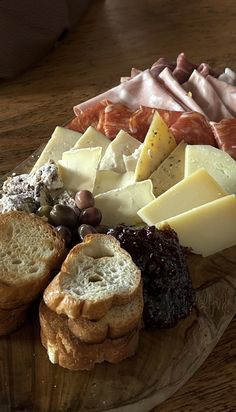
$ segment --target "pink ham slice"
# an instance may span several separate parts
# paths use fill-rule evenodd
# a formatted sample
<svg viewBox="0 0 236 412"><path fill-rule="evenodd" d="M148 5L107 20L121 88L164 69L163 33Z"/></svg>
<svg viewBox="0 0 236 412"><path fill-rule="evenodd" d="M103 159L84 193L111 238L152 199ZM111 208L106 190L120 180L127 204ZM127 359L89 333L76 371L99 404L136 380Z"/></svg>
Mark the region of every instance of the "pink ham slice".
<svg viewBox="0 0 236 412"><path fill-rule="evenodd" d="M198 112L204 114L203 110L201 108L194 100L178 82L168 68L165 68L159 75L159 77L171 93L178 98L181 103L189 110Z"/></svg>
<svg viewBox="0 0 236 412"><path fill-rule="evenodd" d="M222 74L219 75L218 79L223 81L229 84L234 85L236 86L236 73L231 69L227 67Z"/></svg>
<svg viewBox="0 0 236 412"><path fill-rule="evenodd" d="M207 75L207 80L212 86L216 92L219 97L232 115L236 118L236 87L209 75L208 77Z"/></svg>
<svg viewBox="0 0 236 412"><path fill-rule="evenodd" d="M218 145L223 151L227 152L230 156L236 160L236 119L224 119L219 122L220 123L215 123L211 122L211 126L216 140Z"/></svg>
<svg viewBox="0 0 236 412"><path fill-rule="evenodd" d="M105 99L109 100L113 103L120 103L126 105L129 109L134 110L138 109L142 105L150 107L181 111L184 110L183 106L157 81L151 75L149 70L146 70L139 74L132 79L120 84L117 86L93 98L74 107L74 111L76 115L79 115L81 111Z"/></svg>
<svg viewBox="0 0 236 412"><path fill-rule="evenodd" d="M193 71L193 70L197 68L197 65L194 64L187 60L187 59L184 53L180 53L177 58L176 63L176 67L173 71L173 74L176 79L181 84L187 81Z"/></svg>
<svg viewBox="0 0 236 412"><path fill-rule="evenodd" d="M191 91L194 101L201 107L203 111L210 120L217 122L224 118L232 118L231 114L226 107L217 94L215 90L207 79L203 76L196 70L194 70L188 81L183 85L184 88L187 92Z"/></svg>

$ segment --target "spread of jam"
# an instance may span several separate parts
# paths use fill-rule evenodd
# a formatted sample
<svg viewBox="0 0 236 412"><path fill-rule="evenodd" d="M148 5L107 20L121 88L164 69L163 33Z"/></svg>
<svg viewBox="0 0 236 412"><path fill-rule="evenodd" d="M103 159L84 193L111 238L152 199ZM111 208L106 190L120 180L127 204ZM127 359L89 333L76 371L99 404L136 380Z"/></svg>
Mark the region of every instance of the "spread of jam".
<svg viewBox="0 0 236 412"><path fill-rule="evenodd" d="M131 256L136 265L139 267L142 273L144 300L144 311L143 315L145 328L162 328L173 327L177 324L179 320L186 318L192 310L195 304L195 292L193 288L186 261L187 249L180 245L176 232L170 228L159 230L153 226L149 227L131 227L124 225L119 225L114 228L109 230L108 234L111 234L119 240L121 245Z"/></svg>

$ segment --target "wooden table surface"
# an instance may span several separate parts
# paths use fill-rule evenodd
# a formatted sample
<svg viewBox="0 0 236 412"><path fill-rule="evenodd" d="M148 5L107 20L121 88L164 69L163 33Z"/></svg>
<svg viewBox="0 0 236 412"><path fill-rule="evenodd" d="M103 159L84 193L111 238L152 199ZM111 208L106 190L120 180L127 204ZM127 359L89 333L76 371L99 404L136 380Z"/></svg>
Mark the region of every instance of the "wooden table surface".
<svg viewBox="0 0 236 412"><path fill-rule="evenodd" d="M236 69L235 45L236 41L236 3L232 0L221 1L217 0L201 0L197 2L178 0L118 0L108 1L94 0L74 32L70 33L57 48L34 68L13 80L0 82L0 173L2 174L12 169L27 157L44 141L49 138L56 125L62 125L73 116L72 106L89 98L118 83L120 75L128 75L132 66L143 69L151 65L157 57L164 56L173 59L183 50L189 58L196 62L208 62L215 67L221 68L228 66ZM173 397L157 408L152 412L231 412L236 411L236 320L233 320L215 349L205 363L185 386L176 393Z"/></svg>

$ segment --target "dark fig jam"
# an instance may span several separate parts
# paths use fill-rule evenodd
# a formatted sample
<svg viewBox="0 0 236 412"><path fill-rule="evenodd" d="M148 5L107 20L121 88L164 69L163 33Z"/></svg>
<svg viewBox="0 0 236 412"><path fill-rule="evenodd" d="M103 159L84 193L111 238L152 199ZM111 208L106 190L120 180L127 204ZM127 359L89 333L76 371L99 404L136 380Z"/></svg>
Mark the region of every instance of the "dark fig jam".
<svg viewBox="0 0 236 412"><path fill-rule="evenodd" d="M195 292L193 288L186 261L187 250L180 245L176 232L170 228L159 230L153 226L140 228L123 225L118 225L114 229L110 229L108 233L119 239L121 245L131 256L136 265L141 269L143 281L144 305L144 312L143 314L145 327L150 328L162 328L173 327L182 319L187 317L192 310L195 304Z"/></svg>

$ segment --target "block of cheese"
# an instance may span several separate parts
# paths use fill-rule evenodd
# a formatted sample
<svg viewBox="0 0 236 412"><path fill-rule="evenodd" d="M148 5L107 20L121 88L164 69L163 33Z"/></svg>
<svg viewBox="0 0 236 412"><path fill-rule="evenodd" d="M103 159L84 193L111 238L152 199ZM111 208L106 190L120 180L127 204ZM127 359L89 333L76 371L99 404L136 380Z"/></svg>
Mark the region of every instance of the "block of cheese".
<svg viewBox="0 0 236 412"><path fill-rule="evenodd" d="M134 172L132 172L118 173L111 170L98 170L96 176L93 193L95 195L106 192L111 190L116 189L122 188L134 183Z"/></svg>
<svg viewBox="0 0 236 412"><path fill-rule="evenodd" d="M150 176L153 183L153 192L156 197L160 195L166 191L184 178L185 156L185 151L186 143L182 140L178 145L170 154L160 165Z"/></svg>
<svg viewBox="0 0 236 412"><path fill-rule="evenodd" d="M135 149L139 147L141 143L137 140L121 129L115 138L110 144L107 148L105 153L101 161L100 166L100 170L113 170L119 173L124 173L126 170L123 158L123 155L129 155L133 153Z"/></svg>
<svg viewBox="0 0 236 412"><path fill-rule="evenodd" d="M227 153L221 150L209 145L187 145L185 151L185 176L189 175L199 168L204 167L208 172L224 189L228 194L236 194L236 161Z"/></svg>
<svg viewBox="0 0 236 412"><path fill-rule="evenodd" d="M128 225L134 225L138 224L142 221L137 214L138 210L153 200L154 196L152 190L152 184L151 180L146 180L141 182L137 182L124 188L114 190L95 196L95 206L101 210L103 218L102 219L102 224L109 226L114 226L120 223L124 223Z"/></svg>
<svg viewBox="0 0 236 412"><path fill-rule="evenodd" d="M65 188L70 191L76 192L83 189L90 190L92 193L93 189L97 170L101 157L102 147L97 147L95 148L89 148L77 149L70 151L63 152L62 156L62 160L58 161L59 172L62 178Z"/></svg>
<svg viewBox="0 0 236 412"><path fill-rule="evenodd" d="M164 121L156 111L146 136L144 142L140 155L138 159L137 164L135 171L135 180L140 181L148 178L152 173L165 159L172 151L176 146L176 142L174 137L172 133L169 129Z"/></svg>
<svg viewBox="0 0 236 412"><path fill-rule="evenodd" d="M177 232L180 242L184 246L191 247L193 252L204 256L208 256L235 245L236 243L236 199L235 195L228 195L226 196L179 215L171 218L164 222L160 222L157 226L159 228L164 228L167 224Z"/></svg>
<svg viewBox="0 0 236 412"><path fill-rule="evenodd" d="M125 165L126 171L132 171L134 172L136 168L137 162L141 152L143 145L144 144L140 144L140 146L136 149L134 151L131 155L123 155L123 160Z"/></svg>
<svg viewBox="0 0 236 412"><path fill-rule="evenodd" d="M159 222L180 214L186 211L217 199L226 195L225 191L220 186L208 173L205 169L202 168L193 173L193 174L182 180L154 200L143 208L138 211L138 215L142 218L143 221L149 225L153 225Z"/></svg>
<svg viewBox="0 0 236 412"><path fill-rule="evenodd" d="M62 158L62 153L72 148L75 144L81 137L81 133L76 132L62 127L57 126L54 131L51 137L45 147L39 158L32 169L32 172L36 170L49 161L50 159L56 162Z"/></svg>
<svg viewBox="0 0 236 412"><path fill-rule="evenodd" d="M91 147L102 147L102 158L107 148L111 142L106 136L99 132L94 128L91 126L87 128L87 129L76 143L74 146L74 149L86 148Z"/></svg>

